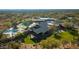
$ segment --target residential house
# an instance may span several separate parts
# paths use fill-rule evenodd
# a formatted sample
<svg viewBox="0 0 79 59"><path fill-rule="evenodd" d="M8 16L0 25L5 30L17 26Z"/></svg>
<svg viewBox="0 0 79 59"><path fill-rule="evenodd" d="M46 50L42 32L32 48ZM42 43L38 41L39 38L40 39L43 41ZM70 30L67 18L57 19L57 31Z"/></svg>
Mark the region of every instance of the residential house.
<svg viewBox="0 0 79 59"><path fill-rule="evenodd" d="M37 34L41 33L45 33L45 32L49 31L49 27L48 29L49 24L53 25L53 21L52 23L53 19L51 18L41 18L37 19L32 19L33 23L29 26L30 29Z"/></svg>
<svg viewBox="0 0 79 59"><path fill-rule="evenodd" d="M8 29L2 33L5 35L7 35L7 38L15 36L17 34L17 30L13 28L9 28L11 29Z"/></svg>
<svg viewBox="0 0 79 59"><path fill-rule="evenodd" d="M25 32L23 31L28 27L26 26L22 23L21 23L17 25L17 28L18 32L23 33L21 32Z"/></svg>
<svg viewBox="0 0 79 59"><path fill-rule="evenodd" d="M17 25L18 32L23 33L27 28L28 30L28 26L32 23L29 21L25 21Z"/></svg>

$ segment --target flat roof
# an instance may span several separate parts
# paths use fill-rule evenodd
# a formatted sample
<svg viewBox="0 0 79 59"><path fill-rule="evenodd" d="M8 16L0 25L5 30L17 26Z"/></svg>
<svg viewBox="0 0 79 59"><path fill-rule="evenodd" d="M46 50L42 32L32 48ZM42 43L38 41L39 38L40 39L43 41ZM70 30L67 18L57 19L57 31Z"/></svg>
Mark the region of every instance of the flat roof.
<svg viewBox="0 0 79 59"><path fill-rule="evenodd" d="M38 22L39 21L55 21L57 19L51 18L40 18L36 19L32 19L32 21Z"/></svg>

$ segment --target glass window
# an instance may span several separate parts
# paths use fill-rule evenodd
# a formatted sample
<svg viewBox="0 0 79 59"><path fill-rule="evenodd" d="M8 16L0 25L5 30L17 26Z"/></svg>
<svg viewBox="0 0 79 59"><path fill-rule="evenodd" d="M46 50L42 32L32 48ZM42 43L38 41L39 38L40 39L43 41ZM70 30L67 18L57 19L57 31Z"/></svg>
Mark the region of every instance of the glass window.
<svg viewBox="0 0 79 59"><path fill-rule="evenodd" d="M37 29L40 28L40 27L41 26L37 25L33 28Z"/></svg>

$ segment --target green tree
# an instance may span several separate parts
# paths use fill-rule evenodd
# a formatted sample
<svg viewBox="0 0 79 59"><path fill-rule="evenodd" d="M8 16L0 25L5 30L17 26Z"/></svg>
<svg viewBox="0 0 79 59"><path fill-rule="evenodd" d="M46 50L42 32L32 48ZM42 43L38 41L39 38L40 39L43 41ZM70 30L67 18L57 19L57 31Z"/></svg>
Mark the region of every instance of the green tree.
<svg viewBox="0 0 79 59"><path fill-rule="evenodd" d="M9 48L15 49L19 49L20 45L18 42L11 42L9 43L8 44Z"/></svg>
<svg viewBox="0 0 79 59"><path fill-rule="evenodd" d="M60 44L59 40L57 40L54 38L51 39L43 40L40 42L40 45L44 48L52 49L53 48L58 48Z"/></svg>
<svg viewBox="0 0 79 59"><path fill-rule="evenodd" d="M10 27L12 26L12 22L4 22L3 25Z"/></svg>

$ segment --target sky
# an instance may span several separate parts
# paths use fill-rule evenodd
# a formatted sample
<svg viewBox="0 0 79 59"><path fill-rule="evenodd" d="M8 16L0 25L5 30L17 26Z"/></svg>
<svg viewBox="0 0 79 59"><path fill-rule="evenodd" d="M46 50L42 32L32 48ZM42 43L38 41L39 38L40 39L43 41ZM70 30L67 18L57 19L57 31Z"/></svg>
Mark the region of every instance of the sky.
<svg viewBox="0 0 79 59"><path fill-rule="evenodd" d="M76 10L79 6L78 4L79 4L78 0L0 0L0 9L71 9L76 8Z"/></svg>

